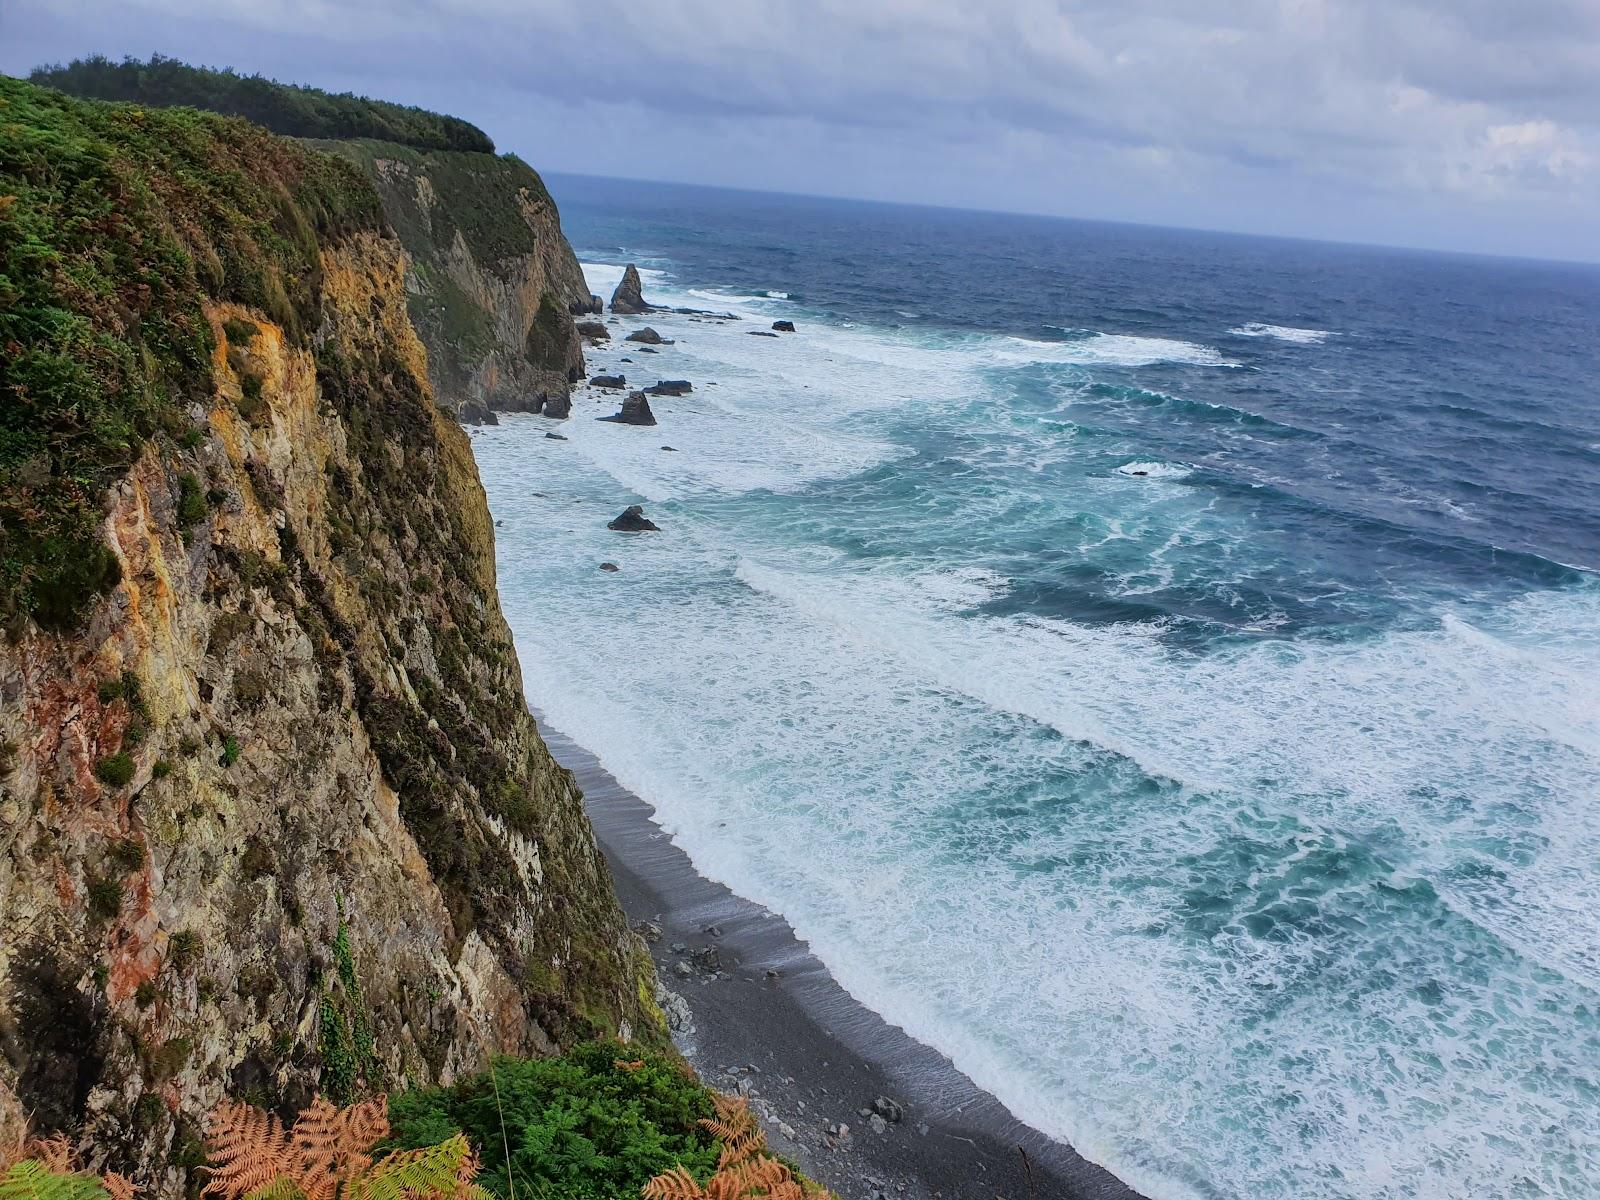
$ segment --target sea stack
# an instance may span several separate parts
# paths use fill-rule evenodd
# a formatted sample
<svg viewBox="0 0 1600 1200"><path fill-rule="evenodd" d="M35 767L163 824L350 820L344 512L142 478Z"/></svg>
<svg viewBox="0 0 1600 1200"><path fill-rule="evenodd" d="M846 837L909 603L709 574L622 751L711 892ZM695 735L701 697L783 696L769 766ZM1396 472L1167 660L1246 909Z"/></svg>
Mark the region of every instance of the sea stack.
<svg viewBox="0 0 1600 1200"><path fill-rule="evenodd" d="M604 421L643 426L655 426L657 422L644 391L633 391L623 401L620 411L616 414L598 419Z"/></svg>
<svg viewBox="0 0 1600 1200"><path fill-rule="evenodd" d="M650 306L645 301L642 295L642 284L636 265L628 264L621 280L613 294L610 304L611 312L619 314L640 314L650 311Z"/></svg>
<svg viewBox="0 0 1600 1200"><path fill-rule="evenodd" d="M608 529L616 531L631 532L641 532L660 531L659 527L643 515L643 507L639 505L631 505L618 516L608 523Z"/></svg>

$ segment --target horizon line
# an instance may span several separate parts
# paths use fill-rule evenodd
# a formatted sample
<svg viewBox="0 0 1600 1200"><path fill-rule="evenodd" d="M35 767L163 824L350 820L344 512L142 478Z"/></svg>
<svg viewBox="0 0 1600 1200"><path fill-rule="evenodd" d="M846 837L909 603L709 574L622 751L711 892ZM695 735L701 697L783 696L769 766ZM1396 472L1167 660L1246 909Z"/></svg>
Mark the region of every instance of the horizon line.
<svg viewBox="0 0 1600 1200"><path fill-rule="evenodd" d="M782 189L631 176L607 175L588 171L534 168L539 175L594 180L602 182L690 188L752 195L841 202L891 208L907 208L990 216L1014 217L1145 230L1215 235L1225 237L1300 243L1349 249L1397 251L1411 254L1563 267L1600 268L1600 258L1559 258L1478 250L1462 250L1380 241L1356 241L1300 234L1268 233L1205 226L1171 225L1156 222L1081 216L1025 209L986 208L926 201L896 200L822 192L799 192ZM521 152L500 150L500 154L514 153L525 162L529 161Z"/></svg>

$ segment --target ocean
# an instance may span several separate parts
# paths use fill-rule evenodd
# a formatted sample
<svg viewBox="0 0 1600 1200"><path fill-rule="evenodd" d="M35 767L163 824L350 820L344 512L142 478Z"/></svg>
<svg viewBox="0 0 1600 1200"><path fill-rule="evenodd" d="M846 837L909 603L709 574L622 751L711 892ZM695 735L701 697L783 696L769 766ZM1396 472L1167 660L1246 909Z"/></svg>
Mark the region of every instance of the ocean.
<svg viewBox="0 0 1600 1200"><path fill-rule="evenodd" d="M654 399L655 429L598 422L617 396L580 398L571 421L509 415L472 439L497 528L501 591L533 703L646 801L703 873L784 914L852 995L943 1053L1031 1125L1072 1145L1156 1200L1596 1197L1600 1182L1600 268L554 176L549 181L594 290L608 298L625 262L639 263L652 302L735 313L733 324L667 314L623 321L590 369L694 382L691 396ZM664 533L619 536L605 521L638 502ZM676 342L650 356L619 335L645 322ZM757 338L776 318L799 332Z"/></svg>

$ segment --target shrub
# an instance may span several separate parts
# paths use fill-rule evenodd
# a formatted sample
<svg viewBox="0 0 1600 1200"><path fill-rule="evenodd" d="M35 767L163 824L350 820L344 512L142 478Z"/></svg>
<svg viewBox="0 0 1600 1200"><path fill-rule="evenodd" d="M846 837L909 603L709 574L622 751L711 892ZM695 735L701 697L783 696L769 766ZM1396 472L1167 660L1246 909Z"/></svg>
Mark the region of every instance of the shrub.
<svg viewBox="0 0 1600 1200"><path fill-rule="evenodd" d="M169 940L168 953L168 961L175 970L185 971L198 962L203 951L202 935L192 930L181 930L172 934Z"/></svg>
<svg viewBox="0 0 1600 1200"><path fill-rule="evenodd" d="M135 775L135 764L133 759L125 753L119 753L100 760L96 765L94 771L99 780L109 786L120 787L127 785Z"/></svg>
<svg viewBox="0 0 1600 1200"><path fill-rule="evenodd" d="M136 838L124 838L113 843L109 852L109 857L120 866L129 871L135 870L143 866L146 858L146 849L144 843Z"/></svg>
<svg viewBox="0 0 1600 1200"><path fill-rule="evenodd" d="M236 737L230 734L224 738L221 755L218 764L224 768L230 768L239 758L241 751L240 745Z"/></svg>
<svg viewBox="0 0 1600 1200"><path fill-rule="evenodd" d="M158 780L166 778L171 773L172 767L170 762L165 759L159 759L152 765L151 776L152 780Z"/></svg>
<svg viewBox="0 0 1600 1200"><path fill-rule="evenodd" d="M223 321L222 328L225 336L230 343L241 345L248 345L260 332L259 327L253 322L240 318L234 317Z"/></svg>
<svg viewBox="0 0 1600 1200"><path fill-rule="evenodd" d="M121 883L114 879L96 877L89 880L87 890L90 909L95 915L108 920L113 919L120 914L123 896Z"/></svg>
<svg viewBox="0 0 1600 1200"><path fill-rule="evenodd" d="M404 1148L431 1144L458 1131L465 1132L482 1155L483 1183L499 1196L509 1196L512 1180L519 1195L559 1195L577 1200L634 1200L648 1180L680 1164L702 1179L717 1167L718 1147L699 1121L713 1116L712 1093L693 1079L676 1061L609 1040L580 1044L562 1058L543 1060L495 1059L492 1071L451 1087L410 1091L393 1100L394 1142ZM510 1146L509 1171L503 1146Z"/></svg>
<svg viewBox="0 0 1600 1200"><path fill-rule="evenodd" d="M185 474L179 478L179 499L177 509L177 519L181 528L189 529L204 519L209 509L203 490L197 477L192 474Z"/></svg>

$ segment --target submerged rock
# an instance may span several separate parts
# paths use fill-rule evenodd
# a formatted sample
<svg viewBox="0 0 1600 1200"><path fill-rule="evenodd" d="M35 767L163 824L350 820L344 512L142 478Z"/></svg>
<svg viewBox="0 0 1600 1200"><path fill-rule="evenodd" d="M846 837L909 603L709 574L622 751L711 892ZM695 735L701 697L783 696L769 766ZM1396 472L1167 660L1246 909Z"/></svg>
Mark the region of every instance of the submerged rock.
<svg viewBox="0 0 1600 1200"><path fill-rule="evenodd" d="M546 432L544 437L549 440L569 440L565 435L553 432Z"/></svg>
<svg viewBox="0 0 1600 1200"><path fill-rule="evenodd" d="M793 322L789 320L778 320L772 323L772 330L779 332L796 332L796 328Z"/></svg>
<svg viewBox="0 0 1600 1200"><path fill-rule="evenodd" d="M657 422L646 396L641 390L630 393L624 400L618 414L597 419L604 421L643 426L655 426Z"/></svg>
<svg viewBox="0 0 1600 1200"><path fill-rule="evenodd" d="M594 387L617 390L622 390L627 386L625 375L599 375L591 378L589 382Z"/></svg>
<svg viewBox="0 0 1600 1200"><path fill-rule="evenodd" d="M620 281L612 296L610 306L612 312L620 314L637 314L650 311L651 306L646 303L642 295L642 283L635 264L628 264Z"/></svg>
<svg viewBox="0 0 1600 1200"><path fill-rule="evenodd" d="M644 390L650 395L665 396L681 396L689 394L693 390L690 381L684 380L663 380Z"/></svg>
<svg viewBox="0 0 1600 1200"><path fill-rule="evenodd" d="M776 338L778 334L769 330L747 330L746 332L751 336L758 336L763 337Z"/></svg>
<svg viewBox="0 0 1600 1200"><path fill-rule="evenodd" d="M643 507L639 505L632 505L607 524L608 529L616 531L635 532L660 531L659 527L643 515Z"/></svg>
<svg viewBox="0 0 1600 1200"><path fill-rule="evenodd" d="M675 343L671 340L663 338L653 327L646 326L627 335L625 341L656 345L671 345Z"/></svg>

